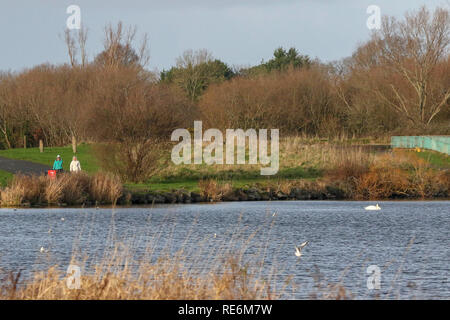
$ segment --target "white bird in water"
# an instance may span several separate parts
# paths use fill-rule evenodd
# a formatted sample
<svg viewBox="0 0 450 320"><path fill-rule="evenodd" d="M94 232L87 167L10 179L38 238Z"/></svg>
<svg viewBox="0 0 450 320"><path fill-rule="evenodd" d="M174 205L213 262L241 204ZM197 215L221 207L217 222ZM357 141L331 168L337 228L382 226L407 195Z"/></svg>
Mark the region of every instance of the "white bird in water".
<svg viewBox="0 0 450 320"><path fill-rule="evenodd" d="M272 217L275 217L277 213L275 212L274 211Z"/></svg>
<svg viewBox="0 0 450 320"><path fill-rule="evenodd" d="M63 217L62 216L61 221L65 221L65 218Z"/></svg>
<svg viewBox="0 0 450 320"><path fill-rule="evenodd" d="M51 227L48 231L49 234L52 233L52 230Z"/></svg>
<svg viewBox="0 0 450 320"><path fill-rule="evenodd" d="M295 250L295 255L300 258L302 255L302 250L309 242L310 241L306 241L304 242L297 247L297 246L295 247L296 251Z"/></svg>
<svg viewBox="0 0 450 320"><path fill-rule="evenodd" d="M378 204L374 205L376 206L371 205L364 208L366 210L373 211L377 210L381 210L381 206L380 208Z"/></svg>
<svg viewBox="0 0 450 320"><path fill-rule="evenodd" d="M46 252L46 251L43 246L42 248L41 246L40 251L42 253Z"/></svg>
<svg viewBox="0 0 450 320"><path fill-rule="evenodd" d="M214 232L214 238L218 237L217 236L216 232L215 234Z"/></svg>

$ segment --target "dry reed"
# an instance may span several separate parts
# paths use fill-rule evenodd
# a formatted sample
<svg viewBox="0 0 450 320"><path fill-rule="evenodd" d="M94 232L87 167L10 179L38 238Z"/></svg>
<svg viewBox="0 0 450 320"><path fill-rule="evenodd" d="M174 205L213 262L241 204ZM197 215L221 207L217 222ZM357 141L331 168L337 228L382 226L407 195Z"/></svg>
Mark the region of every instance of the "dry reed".
<svg viewBox="0 0 450 320"><path fill-rule="evenodd" d="M90 176L84 173L79 173L75 174L61 174L55 179L51 179L43 175L39 176L16 175L9 186L1 190L1 206L19 206L23 204L54 204L65 203L71 205L79 205L89 201L105 204L115 204L117 200L122 194L122 184L119 178L111 174L100 173Z"/></svg>

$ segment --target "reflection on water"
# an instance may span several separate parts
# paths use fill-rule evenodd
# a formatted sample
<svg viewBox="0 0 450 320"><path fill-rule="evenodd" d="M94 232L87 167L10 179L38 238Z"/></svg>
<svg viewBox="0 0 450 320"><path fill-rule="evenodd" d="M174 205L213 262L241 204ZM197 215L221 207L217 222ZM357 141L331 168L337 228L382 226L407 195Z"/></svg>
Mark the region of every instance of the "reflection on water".
<svg viewBox="0 0 450 320"><path fill-rule="evenodd" d="M381 211L369 212L363 209L367 202L338 202L332 201L308 202L295 201L291 202L243 202L211 204L159 206L151 208L138 207L113 209L0 209L0 268L4 271L22 271L26 275L33 271L57 264L65 271L74 253L89 256L86 269L93 263L102 259L106 249L119 242L132 249L136 259L140 259L151 250L150 260L157 259L161 252L174 253L182 249L186 255L189 268L200 270L212 262L213 258L229 252L243 253L246 260L253 261L264 261L262 275L270 276L275 285L281 287L288 276L292 276L295 291L286 293L287 298L306 298L317 289L315 278L327 283L341 282L357 298L372 298L378 295L382 298L450 298L450 288L448 280L450 265L450 239L449 234L450 218L449 201L429 202L380 202ZM370 264L378 266L381 271L381 290L367 290L367 268ZM306 240L310 240L299 261L295 255L295 246ZM39 253L41 247L50 250L48 254Z"/></svg>

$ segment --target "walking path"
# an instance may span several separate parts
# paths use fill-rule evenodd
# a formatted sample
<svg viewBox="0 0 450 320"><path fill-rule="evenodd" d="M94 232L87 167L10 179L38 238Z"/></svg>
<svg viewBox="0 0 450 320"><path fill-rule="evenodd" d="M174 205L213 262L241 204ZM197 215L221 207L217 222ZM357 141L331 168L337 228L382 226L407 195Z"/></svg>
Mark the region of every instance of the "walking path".
<svg viewBox="0 0 450 320"><path fill-rule="evenodd" d="M0 170L1 170L16 174L18 173L27 174L38 174L38 175L46 173L52 167L45 165L41 164L23 160L12 159L0 157Z"/></svg>

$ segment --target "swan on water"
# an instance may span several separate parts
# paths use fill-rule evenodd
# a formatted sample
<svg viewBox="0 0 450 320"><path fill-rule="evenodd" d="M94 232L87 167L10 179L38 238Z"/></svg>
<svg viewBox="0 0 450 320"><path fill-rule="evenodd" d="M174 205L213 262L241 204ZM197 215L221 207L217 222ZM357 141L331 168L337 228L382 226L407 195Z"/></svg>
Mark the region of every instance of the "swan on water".
<svg viewBox="0 0 450 320"><path fill-rule="evenodd" d="M366 210L372 210L370 211L377 210L381 210L381 209L377 203L375 206L371 205L364 208Z"/></svg>

